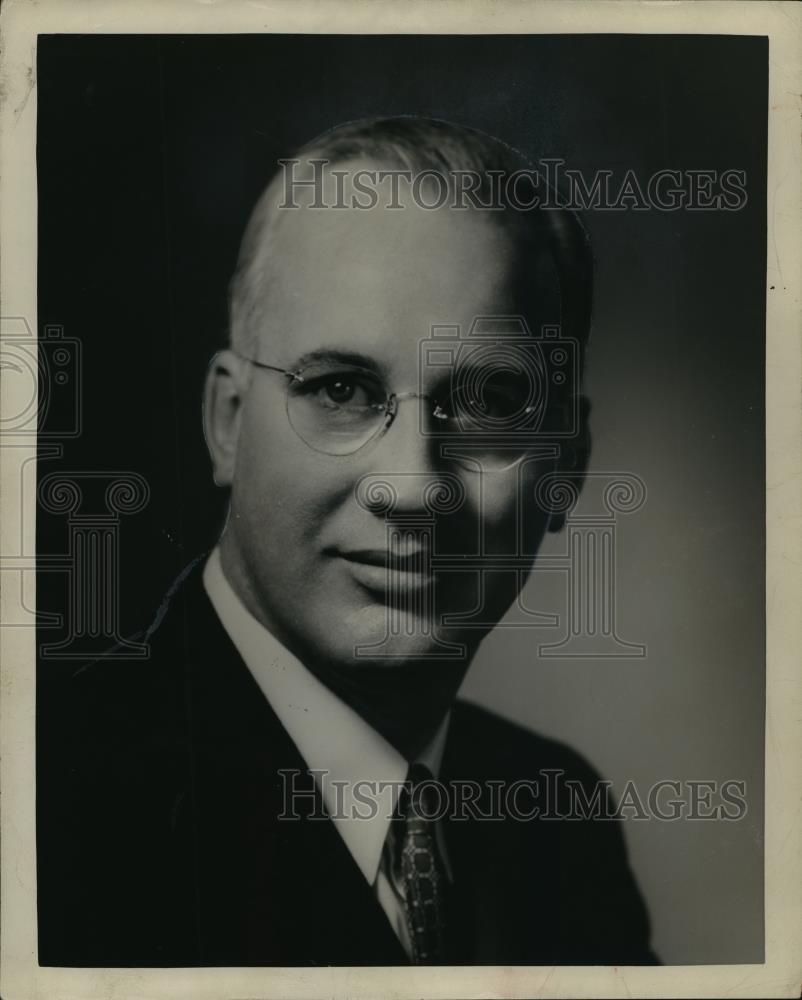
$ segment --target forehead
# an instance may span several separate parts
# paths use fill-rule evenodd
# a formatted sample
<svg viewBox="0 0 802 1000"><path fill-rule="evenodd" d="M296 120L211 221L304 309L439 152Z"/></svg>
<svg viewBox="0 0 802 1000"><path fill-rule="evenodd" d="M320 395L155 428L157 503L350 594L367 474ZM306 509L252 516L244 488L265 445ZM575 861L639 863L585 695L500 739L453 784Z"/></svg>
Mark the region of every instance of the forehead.
<svg viewBox="0 0 802 1000"><path fill-rule="evenodd" d="M327 348L354 350L388 364L416 353L419 342L429 337L434 324L458 325L466 330L476 315L510 314L522 310L516 300L514 279L521 262L513 235L489 212L448 208L427 209L415 204L402 187L399 209L381 203L373 208L311 208L306 199L298 209L278 209L269 255L262 268L265 288L259 333L272 355L288 363L303 354ZM373 169L370 164L357 164L354 169Z"/></svg>

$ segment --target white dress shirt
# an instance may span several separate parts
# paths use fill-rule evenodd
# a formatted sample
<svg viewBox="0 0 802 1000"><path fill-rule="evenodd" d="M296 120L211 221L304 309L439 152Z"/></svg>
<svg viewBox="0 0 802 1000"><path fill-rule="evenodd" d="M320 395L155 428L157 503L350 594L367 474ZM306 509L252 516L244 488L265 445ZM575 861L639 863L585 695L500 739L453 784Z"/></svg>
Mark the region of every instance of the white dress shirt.
<svg viewBox="0 0 802 1000"><path fill-rule="evenodd" d="M312 772L319 787L326 810L365 879L374 887L378 900L408 955L412 953L402 903L382 862L383 849L398 796L411 764L359 715L334 694L250 614L232 588L222 570L219 551L216 547L208 558L203 575L204 587L222 624L285 730ZM414 760L425 765L437 778L450 719L447 713L428 747ZM353 801L351 793L356 782L370 782L370 786L361 785L361 798L365 797L366 786L380 788L374 813L365 818L366 806ZM438 839L448 873L448 864L439 830Z"/></svg>

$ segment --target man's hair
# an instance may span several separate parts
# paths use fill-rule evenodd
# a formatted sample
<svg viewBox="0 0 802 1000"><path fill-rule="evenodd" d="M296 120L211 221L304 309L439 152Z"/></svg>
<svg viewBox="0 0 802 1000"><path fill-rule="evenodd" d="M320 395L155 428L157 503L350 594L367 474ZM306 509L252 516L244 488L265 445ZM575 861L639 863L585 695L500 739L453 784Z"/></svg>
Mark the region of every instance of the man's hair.
<svg viewBox="0 0 802 1000"><path fill-rule="evenodd" d="M510 203L504 183L493 186L493 177L506 176L522 171L536 173L530 162L516 149L485 133L445 121L412 116L360 120L336 126L303 146L291 159L305 163L314 160L328 160L327 167L359 159L383 168L439 175L453 195L457 175L470 172L480 179L474 193L481 203L490 203L493 190L501 210L488 210L489 219L511 231L528 256L535 247L549 258L551 273L556 273L559 301L559 321L563 334L576 338L581 346L585 344L590 324L592 277L592 261L587 234L574 213L562 207L542 207L524 210ZM271 255L280 251L274 239L281 211L277 206L277 189L281 179L280 171L271 179L253 211L243 238L236 268L229 289L229 333L231 346L249 357L257 338L256 319L268 293ZM541 198L546 188L545 179L541 178ZM555 199L547 202L553 206L558 202L558 192ZM532 279L542 285L543 279Z"/></svg>

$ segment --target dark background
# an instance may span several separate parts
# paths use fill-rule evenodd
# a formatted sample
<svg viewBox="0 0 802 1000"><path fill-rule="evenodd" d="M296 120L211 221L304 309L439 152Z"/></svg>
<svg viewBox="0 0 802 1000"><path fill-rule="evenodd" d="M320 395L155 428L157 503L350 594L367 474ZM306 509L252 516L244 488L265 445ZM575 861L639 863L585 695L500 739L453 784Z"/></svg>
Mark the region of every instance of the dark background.
<svg viewBox="0 0 802 1000"><path fill-rule="evenodd" d="M225 502L212 483L200 425L200 393L207 362L226 334L226 289L247 215L279 158L333 124L365 116L413 113L444 118L493 133L536 160L558 156L582 171L634 169L644 183L658 169L745 169L749 201L740 212L589 212L586 217L597 260L596 306L587 380L594 404L595 469L632 470L648 483L648 505L622 536L628 559L621 569L622 635L650 646L645 663L541 665L533 654L532 630L509 630L492 636L466 684L469 696L578 747L614 781L743 777L749 781L749 819L722 831L717 824L650 824L627 830L633 862L654 915L656 948L666 962L759 962L762 954L762 768L764 684L764 367L767 39L705 36L73 36L40 36L38 54L39 327L54 323L83 344L82 434L65 443L63 460L42 459L38 472L128 470L143 474L152 489L148 507L122 522L120 612L124 634L149 624L163 593L189 560L215 542ZM39 512L37 542L39 556L66 551L65 517ZM36 592L39 611L66 612L66 576L40 572ZM54 402L44 425L55 433L66 416ZM42 679L71 665L44 661ZM40 642L59 639L59 629L41 630Z"/></svg>

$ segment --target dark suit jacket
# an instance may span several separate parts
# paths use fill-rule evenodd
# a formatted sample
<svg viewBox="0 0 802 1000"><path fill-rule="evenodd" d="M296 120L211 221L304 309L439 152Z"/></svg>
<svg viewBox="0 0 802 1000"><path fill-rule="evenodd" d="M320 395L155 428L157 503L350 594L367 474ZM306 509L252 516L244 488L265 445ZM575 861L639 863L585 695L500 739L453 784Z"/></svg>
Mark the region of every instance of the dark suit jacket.
<svg viewBox="0 0 802 1000"><path fill-rule="evenodd" d="M152 652L147 662L102 660L39 684L37 789L39 956L41 965L101 966L406 965L408 960L370 888L329 818L280 821L284 784L277 770L307 767L228 638L202 587L200 560L168 597L148 635ZM609 821L507 820L487 822L470 819L445 823L444 835L455 881L450 897L447 964L649 964L648 919L628 865L619 824ZM511 781L538 777L540 768L560 769L589 788L598 778L568 747L536 736L472 704L456 703L442 762L442 778Z"/></svg>

